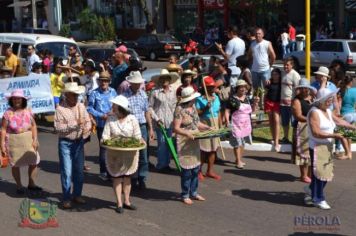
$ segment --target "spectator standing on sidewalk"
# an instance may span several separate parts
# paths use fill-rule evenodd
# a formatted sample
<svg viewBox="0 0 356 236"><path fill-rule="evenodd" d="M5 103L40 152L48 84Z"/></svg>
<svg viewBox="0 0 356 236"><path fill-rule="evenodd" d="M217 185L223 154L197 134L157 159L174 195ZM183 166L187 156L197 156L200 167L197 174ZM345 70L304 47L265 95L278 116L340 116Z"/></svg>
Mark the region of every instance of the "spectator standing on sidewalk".
<svg viewBox="0 0 356 236"><path fill-rule="evenodd" d="M216 44L217 48L224 58L228 63L228 67L231 71L230 84L233 87L235 87L238 79L240 75L241 71L236 65L236 58L244 54L245 52L245 43L238 35L238 28L235 26L230 26L227 30L227 36L229 40L224 51L221 44Z"/></svg>
<svg viewBox="0 0 356 236"><path fill-rule="evenodd" d="M282 58L284 59L286 55L290 52L288 44L289 44L289 34L285 31L287 31L284 27L283 31L280 36L282 52Z"/></svg>
<svg viewBox="0 0 356 236"><path fill-rule="evenodd" d="M104 129L105 123L109 116L112 115L112 104L110 101L115 98L117 94L115 90L109 86L111 79L111 77L109 73L105 71L100 73L99 77L97 80L99 87L92 91L89 96L88 102L88 106L87 111L95 118L97 127L97 135L99 142L102 138L103 131ZM108 179L105 160L106 153L106 149L100 146L99 149L99 157L100 173L99 177L104 180Z"/></svg>
<svg viewBox="0 0 356 236"><path fill-rule="evenodd" d="M289 42L289 48L290 52L296 51L296 30L293 26L291 22L289 22L288 25Z"/></svg>
<svg viewBox="0 0 356 236"><path fill-rule="evenodd" d="M42 62L41 61L39 57L36 53L35 49L33 45L29 45L27 48L28 55L27 60L27 72L28 74L31 73L33 64L38 63Z"/></svg>

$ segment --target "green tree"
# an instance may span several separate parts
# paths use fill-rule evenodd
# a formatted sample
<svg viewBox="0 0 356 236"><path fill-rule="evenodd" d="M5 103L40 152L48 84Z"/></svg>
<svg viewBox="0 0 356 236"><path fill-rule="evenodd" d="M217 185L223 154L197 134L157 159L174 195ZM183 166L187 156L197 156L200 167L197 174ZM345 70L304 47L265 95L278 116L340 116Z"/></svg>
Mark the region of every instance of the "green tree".
<svg viewBox="0 0 356 236"><path fill-rule="evenodd" d="M157 33L157 26L159 18L159 12L160 0L155 1L155 5L154 5L152 10L148 8L147 0L139 0L139 4L146 18L146 31L149 33ZM132 4L132 1L134 0L129 0L129 3Z"/></svg>

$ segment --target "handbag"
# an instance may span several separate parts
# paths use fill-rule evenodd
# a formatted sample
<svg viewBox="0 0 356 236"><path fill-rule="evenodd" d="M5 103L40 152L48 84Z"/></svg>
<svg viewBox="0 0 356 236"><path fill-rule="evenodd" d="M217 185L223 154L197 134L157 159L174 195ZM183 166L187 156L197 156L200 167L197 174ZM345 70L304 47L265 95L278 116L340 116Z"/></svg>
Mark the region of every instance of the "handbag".
<svg viewBox="0 0 356 236"><path fill-rule="evenodd" d="M6 156L1 156L0 159L0 168L6 168L8 166L9 162L9 158Z"/></svg>

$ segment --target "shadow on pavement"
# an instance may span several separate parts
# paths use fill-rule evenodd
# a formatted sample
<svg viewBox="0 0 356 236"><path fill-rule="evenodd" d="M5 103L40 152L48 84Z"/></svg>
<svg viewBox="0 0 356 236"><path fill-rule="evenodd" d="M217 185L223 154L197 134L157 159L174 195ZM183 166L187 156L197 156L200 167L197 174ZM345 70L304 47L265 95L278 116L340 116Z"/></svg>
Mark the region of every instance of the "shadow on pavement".
<svg viewBox="0 0 356 236"><path fill-rule="evenodd" d="M29 198L34 199L45 198L49 197L50 193L45 190L41 191L31 191L26 188L24 188L24 193L22 194L15 193L17 188L15 183L8 182L7 180L1 180L0 183L0 192L2 192L12 198Z"/></svg>
<svg viewBox="0 0 356 236"><path fill-rule="evenodd" d="M130 195L147 200L158 201L180 201L180 197L179 193L170 191L162 190L148 188L144 190L135 189L134 188Z"/></svg>
<svg viewBox="0 0 356 236"><path fill-rule="evenodd" d="M348 236L343 234L327 233L322 233L306 232L296 232L292 234L289 234L289 236L307 236L311 235L320 236Z"/></svg>
<svg viewBox="0 0 356 236"><path fill-rule="evenodd" d="M289 174L279 173L269 171L259 170L254 170L246 169L240 170L226 169L225 168L224 173L229 173L249 178L253 178L258 179L269 181L286 182L293 182L297 180L298 180L298 178L294 176Z"/></svg>
<svg viewBox="0 0 356 236"><path fill-rule="evenodd" d="M283 159L283 157L263 157L259 156L261 157L251 156L244 156L244 158L253 159L259 161L266 161L282 163L291 163L291 160L289 159Z"/></svg>
<svg viewBox="0 0 356 236"><path fill-rule="evenodd" d="M233 189L232 194L247 199L258 201L264 201L273 203L278 204L288 205L305 206L303 199L304 199L304 193L298 192L276 192L270 191L272 192L264 191L258 191L247 189L242 189L240 190L234 190Z"/></svg>

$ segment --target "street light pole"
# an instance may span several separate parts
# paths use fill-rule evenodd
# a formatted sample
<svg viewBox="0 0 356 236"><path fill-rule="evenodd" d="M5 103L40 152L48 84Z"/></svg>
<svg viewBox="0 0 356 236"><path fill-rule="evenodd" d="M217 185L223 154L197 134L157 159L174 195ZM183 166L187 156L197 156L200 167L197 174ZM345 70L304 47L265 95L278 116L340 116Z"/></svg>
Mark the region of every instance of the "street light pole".
<svg viewBox="0 0 356 236"><path fill-rule="evenodd" d="M310 43L311 45L310 38L310 0L305 0L305 21L306 37L305 57L305 75L308 80L310 80L310 71L311 67L310 62Z"/></svg>
<svg viewBox="0 0 356 236"><path fill-rule="evenodd" d="M37 29L37 17L36 4L36 0L35 0L30 1L32 2L32 14L33 28L36 29Z"/></svg>

